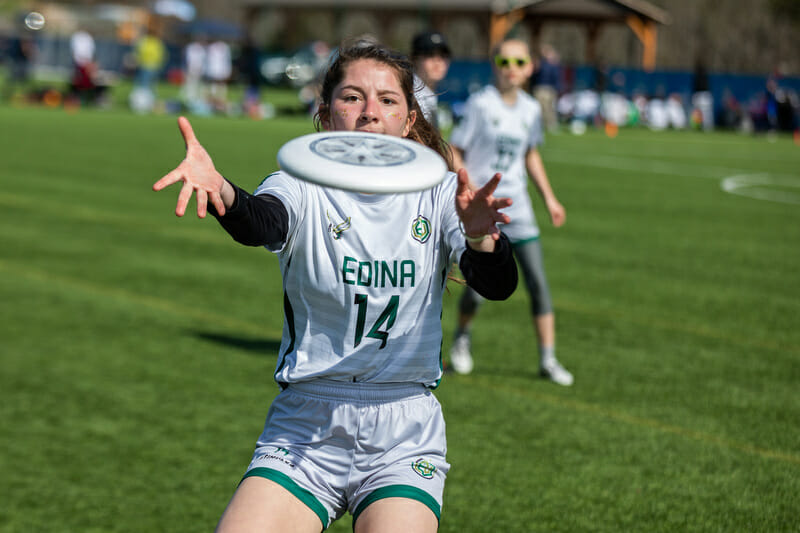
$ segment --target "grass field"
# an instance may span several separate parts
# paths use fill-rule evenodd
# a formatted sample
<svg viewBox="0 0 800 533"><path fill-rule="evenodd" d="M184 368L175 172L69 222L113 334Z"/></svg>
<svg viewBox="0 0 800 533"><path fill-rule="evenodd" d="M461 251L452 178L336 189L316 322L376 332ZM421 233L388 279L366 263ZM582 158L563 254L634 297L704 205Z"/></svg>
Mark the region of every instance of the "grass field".
<svg viewBox="0 0 800 533"><path fill-rule="evenodd" d="M800 531L800 148L788 138L623 130L615 140L597 133L551 136L542 151L552 182L568 212L568 223L558 231L547 224L537 198L547 268L558 319L559 357L577 378L573 388L560 388L537 378L535 344L524 289L505 302L486 304L474 331L475 372L469 376L446 376L438 392L448 424L450 470L440 532ZM0 107L0 532L211 531L246 467L276 387L271 379L282 325L281 285L276 258L265 251L237 246L214 221L172 215L177 191L151 192L151 184L184 157L175 117ZM195 130L225 175L250 190L273 168L279 144L311 129L307 118L282 118L260 122L238 119L195 119ZM753 175L770 178L772 201L725 193L720 185L725 178ZM453 284L444 306L445 350L449 349L460 286ZM347 517L329 531L351 531ZM746 189L754 196L766 194L763 187Z"/></svg>

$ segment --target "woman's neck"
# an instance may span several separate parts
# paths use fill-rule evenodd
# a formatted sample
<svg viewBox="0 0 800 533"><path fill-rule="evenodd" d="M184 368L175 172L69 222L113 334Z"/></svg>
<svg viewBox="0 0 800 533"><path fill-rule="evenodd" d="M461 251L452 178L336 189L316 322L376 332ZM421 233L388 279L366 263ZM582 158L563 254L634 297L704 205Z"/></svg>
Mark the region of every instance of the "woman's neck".
<svg viewBox="0 0 800 533"><path fill-rule="evenodd" d="M504 103L510 106L515 105L517 101L519 88L514 86L510 87L502 88L496 85L496 87Z"/></svg>

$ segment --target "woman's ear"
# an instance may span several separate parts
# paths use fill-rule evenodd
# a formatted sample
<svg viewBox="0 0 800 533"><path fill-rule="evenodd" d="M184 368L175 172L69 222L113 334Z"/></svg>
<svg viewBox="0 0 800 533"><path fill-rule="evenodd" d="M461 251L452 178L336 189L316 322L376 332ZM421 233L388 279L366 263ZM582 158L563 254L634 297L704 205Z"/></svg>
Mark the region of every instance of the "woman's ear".
<svg viewBox="0 0 800 533"><path fill-rule="evenodd" d="M416 120L416 110L410 110L406 125L403 132L403 137L407 137L413 126Z"/></svg>
<svg viewBox="0 0 800 533"><path fill-rule="evenodd" d="M318 113L320 124L323 129L327 131L331 131L330 116L330 110L328 106L324 103L320 103L318 107Z"/></svg>

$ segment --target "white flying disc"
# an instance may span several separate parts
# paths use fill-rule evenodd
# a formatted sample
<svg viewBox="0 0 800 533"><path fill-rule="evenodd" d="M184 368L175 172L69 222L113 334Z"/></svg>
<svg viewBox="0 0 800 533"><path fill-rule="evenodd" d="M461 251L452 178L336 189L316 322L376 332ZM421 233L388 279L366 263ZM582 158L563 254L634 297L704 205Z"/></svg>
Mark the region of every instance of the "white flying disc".
<svg viewBox="0 0 800 533"><path fill-rule="evenodd" d="M277 156L280 167L289 174L299 179L328 187L366 193L401 193L428 189L442 182L447 174L447 166L443 158L433 150L421 144L404 138L374 133L337 131L308 134L292 140L281 147Z"/></svg>

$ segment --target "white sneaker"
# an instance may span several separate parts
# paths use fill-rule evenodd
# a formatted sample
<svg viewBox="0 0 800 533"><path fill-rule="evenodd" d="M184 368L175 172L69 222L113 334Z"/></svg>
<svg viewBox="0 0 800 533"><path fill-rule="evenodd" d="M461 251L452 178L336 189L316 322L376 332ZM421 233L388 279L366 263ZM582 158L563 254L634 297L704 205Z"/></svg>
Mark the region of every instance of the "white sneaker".
<svg viewBox="0 0 800 533"><path fill-rule="evenodd" d="M455 340L450 352L450 361L452 366L456 373L461 374L469 374L473 369L474 364L470 352L470 339L468 335L459 335Z"/></svg>
<svg viewBox="0 0 800 533"><path fill-rule="evenodd" d="M540 376L562 386L571 386L574 380L573 375L562 366L555 358L549 361L541 363L540 368Z"/></svg>

